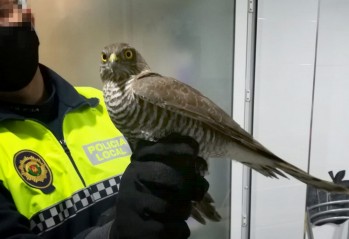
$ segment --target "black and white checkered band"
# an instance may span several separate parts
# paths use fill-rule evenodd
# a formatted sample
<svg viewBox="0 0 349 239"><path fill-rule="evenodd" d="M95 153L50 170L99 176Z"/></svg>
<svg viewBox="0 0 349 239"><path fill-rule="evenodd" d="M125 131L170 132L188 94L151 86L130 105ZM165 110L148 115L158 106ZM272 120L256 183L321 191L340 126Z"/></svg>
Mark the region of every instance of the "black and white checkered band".
<svg viewBox="0 0 349 239"><path fill-rule="evenodd" d="M38 213L33 216L30 220L30 228L34 233L39 234L43 233L43 232L53 228L60 224L69 218L72 217L82 210L105 198L109 197L118 193L120 181L121 181L121 175L114 177L98 183L91 186L75 193L69 198L62 201L57 204Z"/></svg>

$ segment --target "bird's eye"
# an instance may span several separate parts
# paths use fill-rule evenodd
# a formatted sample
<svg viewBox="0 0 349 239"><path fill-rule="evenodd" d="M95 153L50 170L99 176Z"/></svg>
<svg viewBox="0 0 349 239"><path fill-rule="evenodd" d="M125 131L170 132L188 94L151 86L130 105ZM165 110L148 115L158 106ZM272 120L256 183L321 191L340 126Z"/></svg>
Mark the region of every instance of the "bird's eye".
<svg viewBox="0 0 349 239"><path fill-rule="evenodd" d="M101 61L104 63L108 62L107 61L107 54L102 52L101 55Z"/></svg>
<svg viewBox="0 0 349 239"><path fill-rule="evenodd" d="M125 58L128 60L132 59L133 58L133 54L132 50L126 50L124 53Z"/></svg>

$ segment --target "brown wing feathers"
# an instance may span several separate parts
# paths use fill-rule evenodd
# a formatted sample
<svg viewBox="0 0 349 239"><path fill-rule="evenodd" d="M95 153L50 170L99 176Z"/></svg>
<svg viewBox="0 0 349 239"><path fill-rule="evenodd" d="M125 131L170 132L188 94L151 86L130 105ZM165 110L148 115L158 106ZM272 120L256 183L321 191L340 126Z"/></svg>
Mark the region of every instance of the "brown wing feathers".
<svg viewBox="0 0 349 239"><path fill-rule="evenodd" d="M148 72L138 76L132 85L135 94L145 100L172 111L179 112L184 115L197 119L198 119L207 124L207 126L217 130L223 134L231 138L237 142L267 157L277 157L255 140L234 121L232 119L229 115L209 99L201 94L199 91L175 79L169 77L165 77L153 72Z"/></svg>

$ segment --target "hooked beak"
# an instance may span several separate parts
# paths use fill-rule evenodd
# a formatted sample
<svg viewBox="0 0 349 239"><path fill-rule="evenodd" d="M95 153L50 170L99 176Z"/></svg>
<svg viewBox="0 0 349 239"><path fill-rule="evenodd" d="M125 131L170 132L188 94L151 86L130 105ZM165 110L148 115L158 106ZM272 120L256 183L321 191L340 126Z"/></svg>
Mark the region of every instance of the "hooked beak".
<svg viewBox="0 0 349 239"><path fill-rule="evenodd" d="M118 61L118 59L115 53L112 53L109 57L109 62L113 63L114 62Z"/></svg>

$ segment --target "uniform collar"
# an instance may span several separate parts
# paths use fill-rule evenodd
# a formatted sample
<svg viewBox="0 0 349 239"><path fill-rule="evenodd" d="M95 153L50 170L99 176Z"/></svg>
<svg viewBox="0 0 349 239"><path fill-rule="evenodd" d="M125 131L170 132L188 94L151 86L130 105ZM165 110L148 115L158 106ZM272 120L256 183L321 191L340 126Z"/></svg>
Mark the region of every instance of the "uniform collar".
<svg viewBox="0 0 349 239"><path fill-rule="evenodd" d="M91 107L96 107L100 101L96 98L87 98L79 94L75 88L55 72L49 68L41 64L39 66L44 78L52 82L56 91L59 101L72 108L76 108L80 106L82 104L86 104L90 106Z"/></svg>
<svg viewBox="0 0 349 239"><path fill-rule="evenodd" d="M87 98L79 94L74 87L65 80L55 72L47 67L39 63L40 70L42 74L46 84L51 84L53 89L51 97L57 97L58 101L63 104L68 108L75 109L86 105L90 107L95 107L99 104L99 100L96 98ZM21 115L16 113L16 112L5 109L0 109L0 121L7 119L21 119L23 120L27 118Z"/></svg>

